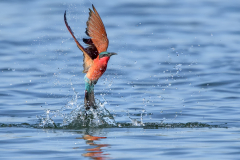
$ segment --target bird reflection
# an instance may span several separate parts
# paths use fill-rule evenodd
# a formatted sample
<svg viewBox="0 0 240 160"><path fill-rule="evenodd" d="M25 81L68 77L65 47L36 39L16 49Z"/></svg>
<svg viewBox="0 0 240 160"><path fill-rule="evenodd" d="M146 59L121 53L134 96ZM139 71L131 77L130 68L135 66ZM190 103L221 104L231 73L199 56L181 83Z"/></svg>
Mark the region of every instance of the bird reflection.
<svg viewBox="0 0 240 160"><path fill-rule="evenodd" d="M97 140L108 138L106 137L101 137L93 136L86 134L79 138L75 138L78 139L82 139L86 140L86 144L87 144L94 147L95 148L86 149L87 153L83 154L82 155L82 156L87 157L89 157L95 160L103 160L108 159L110 158L106 156L110 154L105 154L103 151L102 147L107 147L110 145L106 144L96 144L95 141L99 141Z"/></svg>

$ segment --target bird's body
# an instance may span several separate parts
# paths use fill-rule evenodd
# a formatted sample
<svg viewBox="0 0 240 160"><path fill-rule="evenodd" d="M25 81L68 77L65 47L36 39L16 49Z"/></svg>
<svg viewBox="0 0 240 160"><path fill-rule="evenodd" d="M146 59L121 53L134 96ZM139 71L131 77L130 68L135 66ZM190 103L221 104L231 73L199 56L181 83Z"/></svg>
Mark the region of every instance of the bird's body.
<svg viewBox="0 0 240 160"><path fill-rule="evenodd" d="M85 82L85 101L84 99L86 109L88 109L95 106L94 91L94 86L97 82L98 80L103 74L106 71L108 62L110 58L112 55L116 55L116 53L107 52L108 44L109 43L104 25L98 13L93 5L92 4L93 10L93 12L90 8L89 17L87 24L86 33L90 38L86 39L84 37L83 42L89 46L85 49L77 40L74 35L70 27L67 22L66 16L66 12L65 11L64 18L64 19L66 26L70 33L73 37L78 47L83 53L84 58L83 63L83 68L84 68L83 72L86 73L85 78L84 76Z"/></svg>
<svg viewBox="0 0 240 160"><path fill-rule="evenodd" d="M89 69L86 75L90 80L98 80L103 74L106 70L107 69L107 65L108 61L110 58L111 57L104 57L100 59L97 57L94 61L92 66Z"/></svg>

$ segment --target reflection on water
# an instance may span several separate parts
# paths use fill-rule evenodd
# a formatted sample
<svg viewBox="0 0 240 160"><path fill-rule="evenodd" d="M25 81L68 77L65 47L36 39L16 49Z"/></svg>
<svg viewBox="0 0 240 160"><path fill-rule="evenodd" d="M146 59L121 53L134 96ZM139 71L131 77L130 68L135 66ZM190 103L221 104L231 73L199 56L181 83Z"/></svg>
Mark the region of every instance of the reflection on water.
<svg viewBox="0 0 240 160"><path fill-rule="evenodd" d="M106 147L110 146L107 144L97 144L96 140L97 141L101 140L99 139L104 139L108 137L100 137L88 135L84 135L80 138L75 138L78 139L84 139L86 142L86 144L92 147L94 148L92 148L86 149L87 153L82 154L82 156L87 157L89 157L93 159L100 160L108 159L110 157L107 157L109 154L104 153L104 149L101 148Z"/></svg>

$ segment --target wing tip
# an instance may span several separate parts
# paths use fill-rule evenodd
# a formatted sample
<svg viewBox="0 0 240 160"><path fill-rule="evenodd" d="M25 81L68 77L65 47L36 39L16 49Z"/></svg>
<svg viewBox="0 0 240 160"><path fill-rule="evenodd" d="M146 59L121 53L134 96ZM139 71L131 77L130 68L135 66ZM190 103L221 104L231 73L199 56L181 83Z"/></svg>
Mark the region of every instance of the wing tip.
<svg viewBox="0 0 240 160"><path fill-rule="evenodd" d="M65 9L64 16L64 21L67 28L71 34L75 34L74 33L68 24L66 16L66 11Z"/></svg>
<svg viewBox="0 0 240 160"><path fill-rule="evenodd" d="M64 16L64 21L66 21L66 11L65 9Z"/></svg>
<svg viewBox="0 0 240 160"><path fill-rule="evenodd" d="M91 8L89 8L89 15L91 15L91 14L93 11L92 12Z"/></svg>
<svg viewBox="0 0 240 160"><path fill-rule="evenodd" d="M93 4L92 5L93 10L95 10L95 8Z"/></svg>

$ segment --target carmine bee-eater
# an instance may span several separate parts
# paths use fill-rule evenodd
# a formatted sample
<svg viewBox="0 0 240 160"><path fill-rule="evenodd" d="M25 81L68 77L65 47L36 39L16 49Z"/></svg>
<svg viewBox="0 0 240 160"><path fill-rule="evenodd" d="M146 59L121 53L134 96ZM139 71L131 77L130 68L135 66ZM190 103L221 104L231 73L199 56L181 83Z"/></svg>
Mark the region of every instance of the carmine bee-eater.
<svg viewBox="0 0 240 160"><path fill-rule="evenodd" d="M109 43L104 25L97 11L93 5L92 4L93 11L90 9L88 21L86 22L87 26L85 33L90 37L88 38L83 38L83 42L88 45L85 49L78 41L75 37L73 32L67 22L66 16L66 12L65 10L64 18L65 24L68 30L74 39L78 47L83 53L83 68L84 68L83 72L86 73L85 78L84 76L85 82L85 97L84 101L86 109L90 109L90 107L96 108L95 107L94 90L94 86L97 82L99 78L103 75L107 68L107 64L109 60L112 55L116 55L116 53L111 52L107 52L108 45Z"/></svg>

